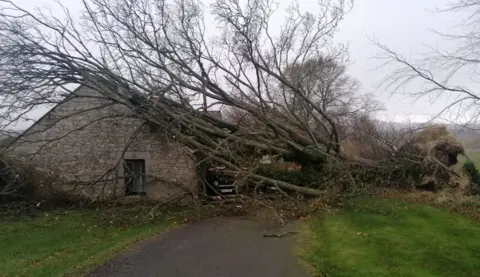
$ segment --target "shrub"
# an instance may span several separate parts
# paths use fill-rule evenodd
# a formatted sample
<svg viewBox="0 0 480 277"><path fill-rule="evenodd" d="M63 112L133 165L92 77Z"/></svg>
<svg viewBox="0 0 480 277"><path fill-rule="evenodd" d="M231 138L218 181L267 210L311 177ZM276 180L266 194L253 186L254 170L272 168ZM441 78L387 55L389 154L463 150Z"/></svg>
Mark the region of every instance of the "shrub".
<svg viewBox="0 0 480 277"><path fill-rule="evenodd" d="M314 165L302 166L301 170L289 170L273 166L266 166L260 167L257 171L257 173L266 177L279 180L295 185L305 187L319 188L323 173L322 175L321 169Z"/></svg>
<svg viewBox="0 0 480 277"><path fill-rule="evenodd" d="M471 184L471 190L472 194L476 195L480 195L480 173L473 162L469 160L468 160L464 162L463 168L464 172L469 176Z"/></svg>
<svg viewBox="0 0 480 277"><path fill-rule="evenodd" d="M31 166L24 165L8 157L2 156L0 159L0 203L8 203L18 201L28 201L33 200L46 193L50 186L50 181L48 177Z"/></svg>

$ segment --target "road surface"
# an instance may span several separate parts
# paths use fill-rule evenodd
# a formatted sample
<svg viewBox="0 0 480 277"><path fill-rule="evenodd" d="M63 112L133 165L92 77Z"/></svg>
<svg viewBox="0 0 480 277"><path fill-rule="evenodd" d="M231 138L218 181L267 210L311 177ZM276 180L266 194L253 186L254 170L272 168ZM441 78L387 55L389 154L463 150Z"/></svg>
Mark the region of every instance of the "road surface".
<svg viewBox="0 0 480 277"><path fill-rule="evenodd" d="M178 277L192 277L196 276L215 277L307 277L298 263L298 259L294 257L292 249L295 235L281 238L263 237L263 233L273 233L275 230L268 230L266 225L258 221L227 218L229 219L214 219L185 226L157 236L151 239L138 243L125 252L114 258L102 266L91 271L87 276L92 277L138 277Z"/></svg>

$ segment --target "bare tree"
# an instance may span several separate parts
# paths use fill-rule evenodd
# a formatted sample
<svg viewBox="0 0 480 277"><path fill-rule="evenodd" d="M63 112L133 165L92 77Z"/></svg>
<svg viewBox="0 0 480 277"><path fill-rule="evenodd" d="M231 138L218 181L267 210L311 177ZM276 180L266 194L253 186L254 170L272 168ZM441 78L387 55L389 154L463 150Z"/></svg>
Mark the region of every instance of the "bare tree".
<svg viewBox="0 0 480 277"><path fill-rule="evenodd" d="M348 63L348 54L346 48L341 48L332 52L325 56L321 56L308 60L303 65L291 64L286 69L288 79L298 87L305 88L305 94L307 98L318 106L337 122L336 128L340 135L340 140L345 139L352 130L355 121L360 117L371 115L372 113L381 109L381 105L368 94L363 95L358 92L360 85L358 81L347 74L346 70ZM304 100L300 98L287 87L281 85L282 97L286 104L286 113L291 114L292 117L299 118L304 124L308 124L312 130L328 135L328 128L325 127L326 122L318 122L312 119L316 113Z"/></svg>
<svg viewBox="0 0 480 277"><path fill-rule="evenodd" d="M477 85L479 76L478 69L480 58L480 32L478 28L480 21L480 0L456 0L443 9L435 9L436 13L452 13L463 19L458 26L452 26L457 32L434 31L446 45L443 49L436 46L429 46L429 51L419 59L415 60L406 58L380 42L374 41L382 52L377 58L387 70L393 69L389 75L383 80L383 84L394 93L405 92L412 97L419 99L428 97L435 99L446 97L450 100L449 104L437 114L434 118L442 117L454 123L461 121L467 124L477 124L480 115L480 111L478 107L480 96Z"/></svg>
<svg viewBox="0 0 480 277"><path fill-rule="evenodd" d="M210 9L216 20L218 35L207 37L204 16L205 10L200 1L192 0L158 1L148 0L83 0L84 13L80 23L74 20L66 7L61 6L65 14L58 16L43 10L33 13L8 0L0 0L0 91L3 119L9 123L24 117L26 113L39 105L57 103L70 94L74 85L86 85L97 91L103 100L131 108L128 116L139 118L166 131L201 155L222 164L236 174L248 174L249 178L275 184L282 188L319 196L320 191L296 186L252 173L251 158L246 158L245 149L254 149L260 153L278 155L287 159L320 163L331 150L340 156L340 146L336 118L319 102L309 96L309 84L296 82L289 77L288 68L292 65L302 68L323 57L323 51L332 44L332 37L344 15L353 4L349 0L319 1L317 13L302 11L298 4L292 4L278 34L272 32L271 19L277 5L269 0L249 0L241 3L235 0L215 0ZM204 112L209 105L221 105L241 110L262 124L261 133L212 116ZM315 132L312 126L283 112L285 106L276 100L280 83L310 112L310 120L323 126L325 133ZM325 63L335 64L335 57L331 57ZM202 105L195 104L195 99L203 99ZM344 88L348 90L355 88L353 83Z"/></svg>

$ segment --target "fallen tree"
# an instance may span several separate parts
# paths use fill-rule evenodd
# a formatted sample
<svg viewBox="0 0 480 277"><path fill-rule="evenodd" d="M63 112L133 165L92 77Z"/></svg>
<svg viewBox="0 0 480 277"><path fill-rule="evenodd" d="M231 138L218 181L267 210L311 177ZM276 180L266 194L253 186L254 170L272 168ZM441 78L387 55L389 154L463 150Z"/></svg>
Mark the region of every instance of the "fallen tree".
<svg viewBox="0 0 480 277"><path fill-rule="evenodd" d="M100 0L84 0L83 20L78 24L66 8L60 5L65 14L56 16L43 10L33 13L8 0L0 0L0 87L4 128L25 117L31 110L40 105L60 102L66 97L76 97L72 92L72 85L86 85L98 92L104 100L128 107L136 117L144 120L155 130L162 130L191 148L199 155L224 165L237 175L246 175L285 189L318 196L319 191L290 184L255 174L251 170L258 162L251 159L260 155L279 155L286 159L304 164L310 163L321 164L327 155L340 155L340 141L337 118L333 116L331 107L318 104L318 100L307 90L310 78L292 80L285 71L293 65L300 69L315 57L328 57L330 68L340 67L346 49L333 47L332 38L340 21L352 4L348 1L320 1L317 14L302 10L298 4L289 5L286 19L279 34L273 36L270 24L275 7L270 1L260 0L249 1L242 6L238 1L223 0L215 1L210 8L216 20L218 35L206 37L204 9L200 1ZM210 115L206 112L214 105L240 109L258 121L261 125L255 131ZM339 85L345 70L328 77ZM324 86L322 92L334 96L337 91ZM342 108L348 112L361 108L345 104ZM308 111L308 120L298 116L299 111ZM292 99L301 104L291 106Z"/></svg>
<svg viewBox="0 0 480 277"><path fill-rule="evenodd" d="M196 0L162 1L140 0L83 0L82 21L78 24L64 6L62 16L56 16L43 10L33 13L8 0L0 0L0 92L3 129L27 117L29 112L41 105L59 103L69 97L76 97L73 87L84 85L99 93L94 98L127 108L125 116L143 119L153 132L164 132L193 150L195 156L221 165L245 187L252 181L285 190L313 196L321 196L329 185L344 191L369 183L392 182L414 183L416 174L398 175L409 166L400 162L406 160L387 139L374 128L362 136L378 143L377 150L385 156L376 157L348 156L341 150L341 143L355 128L355 121L378 108L369 97L357 94L358 83L344 73L348 59L347 48L334 46L332 39L339 23L351 6L351 0L319 1L317 14L302 10L298 4L289 5L287 16L279 32L274 34L271 21L276 7L268 0L249 0L244 5L232 0L215 0L210 8L215 19L217 35L206 36L205 6ZM263 156L275 157L301 165L302 169L314 167L324 177L314 185L294 184L258 171ZM225 120L208 113L215 106L239 112L239 121ZM247 125L241 117L250 119Z"/></svg>

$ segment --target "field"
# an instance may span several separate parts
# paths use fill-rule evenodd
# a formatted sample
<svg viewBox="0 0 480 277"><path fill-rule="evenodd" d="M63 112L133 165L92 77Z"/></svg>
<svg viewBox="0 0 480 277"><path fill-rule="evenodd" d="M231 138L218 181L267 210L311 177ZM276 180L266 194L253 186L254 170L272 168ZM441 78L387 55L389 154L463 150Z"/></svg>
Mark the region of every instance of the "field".
<svg viewBox="0 0 480 277"><path fill-rule="evenodd" d="M476 167L480 169L480 150L473 151L473 150L468 151L467 149L467 154L470 159L475 163Z"/></svg>
<svg viewBox="0 0 480 277"><path fill-rule="evenodd" d="M389 199L376 199L362 198L348 203L335 214L329 216L325 219L314 220L306 233L309 243L303 257L315 270L319 276L352 277L412 276L421 277L480 276L480 223L450 212L424 205L410 204L401 201Z"/></svg>
<svg viewBox="0 0 480 277"><path fill-rule="evenodd" d="M99 212L94 210L64 210L47 213L43 213L35 217L12 220L2 219L0 223L0 240L3 244L0 248L0 277L17 277L26 276L46 277L65 276L78 276L94 266L102 263L112 256L140 239L150 236L167 228L169 224L165 221L158 221L154 223L138 223L130 225L112 218L107 218Z"/></svg>

